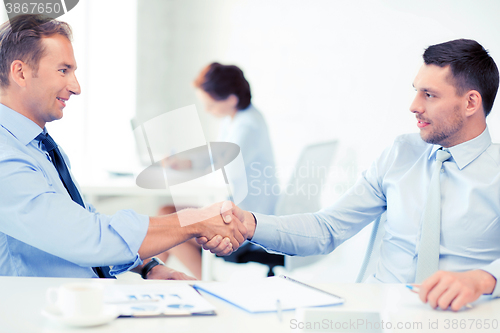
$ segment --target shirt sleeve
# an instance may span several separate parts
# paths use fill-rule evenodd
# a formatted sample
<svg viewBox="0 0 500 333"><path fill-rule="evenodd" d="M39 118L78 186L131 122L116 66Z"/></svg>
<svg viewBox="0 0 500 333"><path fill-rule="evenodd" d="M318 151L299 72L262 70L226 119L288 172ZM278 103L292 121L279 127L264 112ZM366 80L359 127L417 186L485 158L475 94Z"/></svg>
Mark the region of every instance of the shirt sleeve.
<svg viewBox="0 0 500 333"><path fill-rule="evenodd" d="M481 269L491 274L496 280L496 284L494 290L491 295L494 297L500 297L500 285L499 281L500 275L500 259L497 259L490 264L484 267L480 268Z"/></svg>
<svg viewBox="0 0 500 333"><path fill-rule="evenodd" d="M364 172L352 188L347 191L336 203L316 213L290 215L281 217L265 215L254 213L257 223L252 242L262 246L270 252L304 256L328 253L350 238L383 213L386 209L386 200L383 188L383 171L390 155L387 150L368 170Z"/></svg>
<svg viewBox="0 0 500 333"><path fill-rule="evenodd" d="M13 153L3 157L0 166L0 189L11 189L7 191L0 191L0 217L1 215L0 231L20 241L53 255L83 267L108 266L115 266L111 274L116 274L132 268L142 263L138 254L138 250L146 234L149 223L149 217L137 214L129 210L122 210L111 216L97 213L91 205L87 210L76 203L65 193L59 193L49 181L47 177L36 161L27 155Z"/></svg>

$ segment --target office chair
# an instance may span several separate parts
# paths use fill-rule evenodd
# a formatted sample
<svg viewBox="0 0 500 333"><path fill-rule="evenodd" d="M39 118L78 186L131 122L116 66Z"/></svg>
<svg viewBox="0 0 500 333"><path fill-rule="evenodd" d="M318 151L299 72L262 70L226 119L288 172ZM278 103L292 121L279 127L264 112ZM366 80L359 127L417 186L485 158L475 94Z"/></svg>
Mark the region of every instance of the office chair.
<svg viewBox="0 0 500 333"><path fill-rule="evenodd" d="M294 172L278 200L275 211L275 215L286 215L315 212L321 209L321 190L325 183L330 170L330 166L334 156L338 148L338 141L327 142L310 145L304 148L296 164ZM285 269L288 271L301 267L307 266L321 259L325 255L318 255L316 256L301 257L295 256L286 256L284 262ZM315 189L314 193L298 191L290 193L289 188L303 188L308 189Z"/></svg>
<svg viewBox="0 0 500 333"><path fill-rule="evenodd" d="M315 212L321 209L321 190L326 181L330 168L331 163L339 145L337 141L330 141L328 142L314 144L307 146L303 149L295 166L295 169L285 189L281 194L278 200L275 211L275 215L286 215ZM307 266L325 257L323 255L303 257L293 256L286 256L267 253L264 249L252 244L248 244L252 246L239 249L236 253L239 253L235 260L225 260L238 263L257 262L268 266L268 276L274 276L274 267L279 266L285 266L285 270L290 270L300 267ZM210 254L204 253L202 259L202 275L204 280L211 280L211 258ZM314 193L303 193L303 191L294 191L295 188L315 189Z"/></svg>
<svg viewBox="0 0 500 333"><path fill-rule="evenodd" d="M380 250L383 238L385 231L384 225L387 218L385 213L381 214L374 222L369 242L366 250L364 259L356 280L356 283L364 282L367 278L375 272L379 257L380 257Z"/></svg>

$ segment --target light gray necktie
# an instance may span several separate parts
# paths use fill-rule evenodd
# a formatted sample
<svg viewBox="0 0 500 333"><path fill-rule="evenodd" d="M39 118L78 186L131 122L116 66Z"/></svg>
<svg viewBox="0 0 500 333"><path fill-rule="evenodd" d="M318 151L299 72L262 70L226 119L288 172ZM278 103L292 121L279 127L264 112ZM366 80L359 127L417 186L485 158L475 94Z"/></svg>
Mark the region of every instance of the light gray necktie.
<svg viewBox="0 0 500 333"><path fill-rule="evenodd" d="M440 149L436 151L436 160L430 184L426 205L423 214L421 239L419 249L415 283L420 283L430 276L438 270L440 241L441 217L441 202L440 179L440 172L443 162L450 158L450 152Z"/></svg>

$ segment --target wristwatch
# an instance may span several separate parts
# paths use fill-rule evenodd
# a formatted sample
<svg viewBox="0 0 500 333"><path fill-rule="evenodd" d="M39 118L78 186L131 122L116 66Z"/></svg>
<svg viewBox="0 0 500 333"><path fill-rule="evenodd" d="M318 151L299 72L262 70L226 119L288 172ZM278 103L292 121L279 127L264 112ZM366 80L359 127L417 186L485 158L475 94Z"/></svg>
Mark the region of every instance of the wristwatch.
<svg viewBox="0 0 500 333"><path fill-rule="evenodd" d="M142 268L141 275L143 279L147 279L147 275L151 269L158 265L162 265L165 266L164 262L158 258L157 257L153 257L149 263L148 263Z"/></svg>

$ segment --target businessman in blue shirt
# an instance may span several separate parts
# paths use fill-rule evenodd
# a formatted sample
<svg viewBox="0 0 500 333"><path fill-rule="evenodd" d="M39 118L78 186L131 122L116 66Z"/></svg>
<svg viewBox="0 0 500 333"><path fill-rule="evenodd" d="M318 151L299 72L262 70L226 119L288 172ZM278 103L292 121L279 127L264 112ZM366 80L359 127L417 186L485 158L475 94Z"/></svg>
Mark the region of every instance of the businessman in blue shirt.
<svg viewBox="0 0 500 333"><path fill-rule="evenodd" d="M223 255L229 254L245 240L246 228L240 223L225 224L220 215L220 204L197 210L184 211L185 216L199 222L182 227L176 214L156 217L150 217L138 214L130 210L122 210L111 216L100 214L89 204L84 202L72 177L68 158L47 134L45 124L62 118L64 109L71 96L80 94L80 87L75 74L77 67L71 43L71 29L66 23L31 15L23 15L1 25L0 33L0 275L59 277L108 277L130 270L141 272L144 278L187 278L187 276L160 265L147 265L147 271L142 270L143 261L193 237L205 236L221 242L215 251ZM102 271L112 265L110 273Z"/></svg>
<svg viewBox="0 0 500 333"><path fill-rule="evenodd" d="M436 243L436 268L423 278L420 288L420 299L435 308L458 310L467 303L475 300L482 294L500 295L500 287L496 282L500 274L500 144L492 144L485 119L491 110L499 85L499 74L496 64L483 47L475 41L462 39L431 46L423 53L424 62L413 83L417 94L409 110L415 114L420 134L410 134L399 136L391 147L387 148L346 194L331 206L316 213L279 217L247 212L235 207L232 215L223 215L227 221L237 216L247 226L249 240L273 252L302 256L329 253L383 213L387 212L385 231L376 272L369 278L369 282L412 283L416 281L419 252L429 246L422 238L423 215L438 150L443 149L449 153L441 168L435 170L440 183L441 210ZM202 238L197 241L209 249L219 243Z"/></svg>

